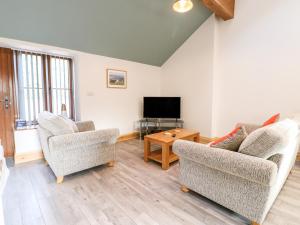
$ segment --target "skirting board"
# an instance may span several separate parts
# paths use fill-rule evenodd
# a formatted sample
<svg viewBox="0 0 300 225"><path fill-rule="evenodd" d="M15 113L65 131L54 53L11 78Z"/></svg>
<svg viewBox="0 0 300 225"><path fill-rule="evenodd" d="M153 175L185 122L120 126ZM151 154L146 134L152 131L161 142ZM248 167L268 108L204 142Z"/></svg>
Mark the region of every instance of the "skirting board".
<svg viewBox="0 0 300 225"><path fill-rule="evenodd" d="M139 132L133 132L131 133L127 133L129 134L121 135L122 136L118 137L117 142L121 142L126 141L133 139L135 139L139 137Z"/></svg>
<svg viewBox="0 0 300 225"><path fill-rule="evenodd" d="M33 152L21 153L15 154L14 158L15 164L18 164L27 162L36 160L41 159L45 158L44 157L43 152L41 151L37 151Z"/></svg>

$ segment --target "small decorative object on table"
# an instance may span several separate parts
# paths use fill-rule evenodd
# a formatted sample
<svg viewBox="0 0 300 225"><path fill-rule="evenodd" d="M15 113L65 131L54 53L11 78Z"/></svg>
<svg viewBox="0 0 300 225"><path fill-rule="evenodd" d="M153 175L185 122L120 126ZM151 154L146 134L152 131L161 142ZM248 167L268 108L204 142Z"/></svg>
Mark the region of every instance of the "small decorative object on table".
<svg viewBox="0 0 300 225"><path fill-rule="evenodd" d="M107 87L110 88L127 88L127 72L123 70L107 69Z"/></svg>

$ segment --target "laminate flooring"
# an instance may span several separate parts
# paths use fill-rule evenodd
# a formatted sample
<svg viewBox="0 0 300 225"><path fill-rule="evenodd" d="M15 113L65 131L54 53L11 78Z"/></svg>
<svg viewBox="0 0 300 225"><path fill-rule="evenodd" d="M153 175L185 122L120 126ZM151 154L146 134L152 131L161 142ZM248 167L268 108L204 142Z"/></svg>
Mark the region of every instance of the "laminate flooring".
<svg viewBox="0 0 300 225"><path fill-rule="evenodd" d="M178 180L179 167L178 163L173 164L168 171L162 170L159 165L154 162L144 163L143 158L143 142L135 139L117 144L117 161L114 167L100 166L65 177L64 182L58 185L55 177L49 166L46 166L43 160L18 165L10 168L10 176L3 197L4 214L6 225L128 225L235 225L250 224L248 220L194 192L184 193L180 191L180 184ZM293 225L300 224L300 165L296 165L266 219L263 225Z"/></svg>

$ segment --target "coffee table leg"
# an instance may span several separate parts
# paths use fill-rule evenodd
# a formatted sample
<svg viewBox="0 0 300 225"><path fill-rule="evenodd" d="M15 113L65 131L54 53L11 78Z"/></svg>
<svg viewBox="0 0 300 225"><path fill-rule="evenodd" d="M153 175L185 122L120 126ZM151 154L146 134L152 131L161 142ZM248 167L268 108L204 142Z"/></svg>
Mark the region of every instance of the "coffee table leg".
<svg viewBox="0 0 300 225"><path fill-rule="evenodd" d="M151 152L150 151L150 143L148 139L144 139L144 161L147 162L148 162L148 156L149 156Z"/></svg>
<svg viewBox="0 0 300 225"><path fill-rule="evenodd" d="M163 144L162 147L162 169L166 170L169 169L169 145L167 144Z"/></svg>

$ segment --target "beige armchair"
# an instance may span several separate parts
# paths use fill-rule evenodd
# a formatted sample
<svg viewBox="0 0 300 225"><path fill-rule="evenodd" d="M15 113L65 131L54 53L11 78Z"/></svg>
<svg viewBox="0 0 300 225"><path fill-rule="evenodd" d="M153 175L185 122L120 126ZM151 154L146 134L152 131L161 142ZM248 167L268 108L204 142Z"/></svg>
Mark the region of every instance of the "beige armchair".
<svg viewBox="0 0 300 225"><path fill-rule="evenodd" d="M63 182L63 177L70 174L107 163L109 166L113 166L115 159L115 144L119 133L118 129L112 129L96 130L93 121L79 122L70 126L72 122L68 121L69 124L63 122L61 118L48 113L44 113L39 116L39 124L38 131L43 152L46 160L50 166L57 178L57 183Z"/></svg>

